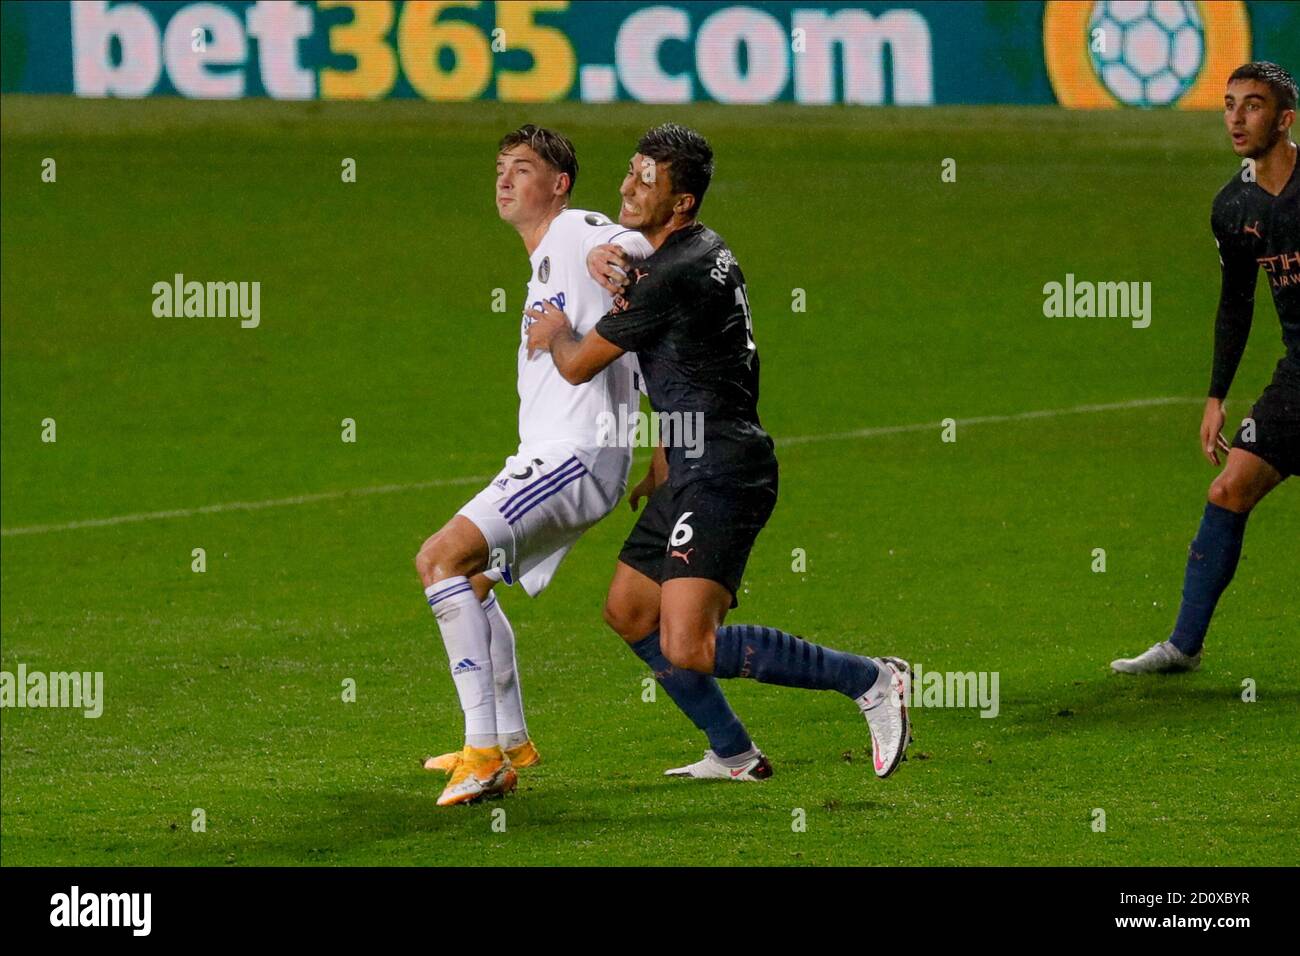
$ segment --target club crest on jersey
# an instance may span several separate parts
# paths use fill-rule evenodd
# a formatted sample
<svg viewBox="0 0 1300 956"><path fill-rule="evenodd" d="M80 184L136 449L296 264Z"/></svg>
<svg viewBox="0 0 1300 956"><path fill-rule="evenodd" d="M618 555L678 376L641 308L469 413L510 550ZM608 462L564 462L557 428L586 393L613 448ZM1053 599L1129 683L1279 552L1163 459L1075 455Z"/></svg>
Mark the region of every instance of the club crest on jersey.
<svg viewBox="0 0 1300 956"><path fill-rule="evenodd" d="M549 279L551 268L549 256L545 256L539 266L538 271L538 278L541 283L546 283Z"/></svg>

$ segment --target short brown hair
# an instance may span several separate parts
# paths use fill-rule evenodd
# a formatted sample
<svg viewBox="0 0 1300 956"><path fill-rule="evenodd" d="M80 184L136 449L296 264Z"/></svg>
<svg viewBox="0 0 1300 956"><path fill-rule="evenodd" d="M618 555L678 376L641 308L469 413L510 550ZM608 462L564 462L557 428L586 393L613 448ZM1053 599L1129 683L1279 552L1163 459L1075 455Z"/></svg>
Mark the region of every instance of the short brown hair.
<svg viewBox="0 0 1300 956"><path fill-rule="evenodd" d="M526 145L531 149L556 171L569 175L568 194L572 192L578 173L578 162L573 144L567 137L555 131L530 124L526 124L502 137L499 144L498 154L519 145Z"/></svg>

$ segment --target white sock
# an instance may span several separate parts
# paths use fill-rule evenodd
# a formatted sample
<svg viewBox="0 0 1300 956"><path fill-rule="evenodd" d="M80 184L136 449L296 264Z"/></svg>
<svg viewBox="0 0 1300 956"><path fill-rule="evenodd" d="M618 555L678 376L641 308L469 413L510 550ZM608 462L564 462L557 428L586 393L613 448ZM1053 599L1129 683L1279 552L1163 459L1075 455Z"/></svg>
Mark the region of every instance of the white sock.
<svg viewBox="0 0 1300 956"><path fill-rule="evenodd" d="M473 747L484 748L497 746L497 736L493 671L489 642L491 628L486 615L466 577L458 576L440 581L426 588L425 594L437 620L449 658L453 678L465 717L465 743Z"/></svg>
<svg viewBox="0 0 1300 956"><path fill-rule="evenodd" d="M482 606L490 624L490 654L492 663L495 694L496 731L502 748L516 747L529 739L525 721L515 655L515 636L511 625L494 594L490 594Z"/></svg>

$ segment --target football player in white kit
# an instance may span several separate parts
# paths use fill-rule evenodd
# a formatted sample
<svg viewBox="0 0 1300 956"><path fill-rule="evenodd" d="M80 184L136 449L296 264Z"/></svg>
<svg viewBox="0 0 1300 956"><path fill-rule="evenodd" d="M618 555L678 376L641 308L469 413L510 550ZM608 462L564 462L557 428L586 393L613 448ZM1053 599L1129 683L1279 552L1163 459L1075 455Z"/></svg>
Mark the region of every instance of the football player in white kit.
<svg viewBox="0 0 1300 956"><path fill-rule="evenodd" d="M495 479L424 543L414 560L444 641L465 719L464 749L426 760L425 769L450 771L452 777L437 802L441 807L508 792L516 784L515 766L528 766L540 759L526 729L515 659L513 630L491 590L498 581L518 582L530 597L543 591L577 537L615 508L626 488L632 450L602 434L602 418L639 408L634 361L614 363L584 386L573 387L559 375L549 353L528 354L525 343L531 318L524 315L518 356L519 446ZM612 306L612 297L588 273L587 258L598 245L616 244L638 261L653 251L643 236L596 213L567 207L579 167L572 144L560 134L528 124L502 138L497 156L496 203L500 217L517 229L528 253L532 270L524 309L548 299L569 316L578 334L586 333Z"/></svg>

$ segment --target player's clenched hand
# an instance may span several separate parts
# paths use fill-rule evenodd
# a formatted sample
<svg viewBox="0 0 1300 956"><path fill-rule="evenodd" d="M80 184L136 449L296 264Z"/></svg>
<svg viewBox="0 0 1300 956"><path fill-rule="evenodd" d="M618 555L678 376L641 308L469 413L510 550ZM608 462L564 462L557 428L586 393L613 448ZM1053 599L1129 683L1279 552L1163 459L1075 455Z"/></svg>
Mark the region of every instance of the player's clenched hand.
<svg viewBox="0 0 1300 956"><path fill-rule="evenodd" d="M548 300L544 300L540 305L536 305L526 310L526 314L532 321L528 329L528 346L530 359L536 351L550 351L552 340L563 329L569 328L569 322L565 313Z"/></svg>
<svg viewBox="0 0 1300 956"><path fill-rule="evenodd" d="M618 244L606 243L595 247L587 256L587 266L590 276L608 292L616 296L628 283L627 273L631 260L627 252Z"/></svg>
<svg viewBox="0 0 1300 956"><path fill-rule="evenodd" d="M657 445L653 451L650 465L645 476L633 489L629 498L629 504L632 511L636 512L641 499L650 497L660 485L667 481L669 472L665 451L663 445Z"/></svg>
<svg viewBox="0 0 1300 956"><path fill-rule="evenodd" d="M657 488L657 483L652 469L632 490L629 497L629 504L632 511L637 512L641 498L649 498Z"/></svg>
<svg viewBox="0 0 1300 956"><path fill-rule="evenodd" d="M1216 398L1211 398L1207 400L1200 430L1201 447L1207 459L1216 466L1220 464L1219 451L1230 452L1230 446L1221 434L1225 419L1222 401Z"/></svg>

